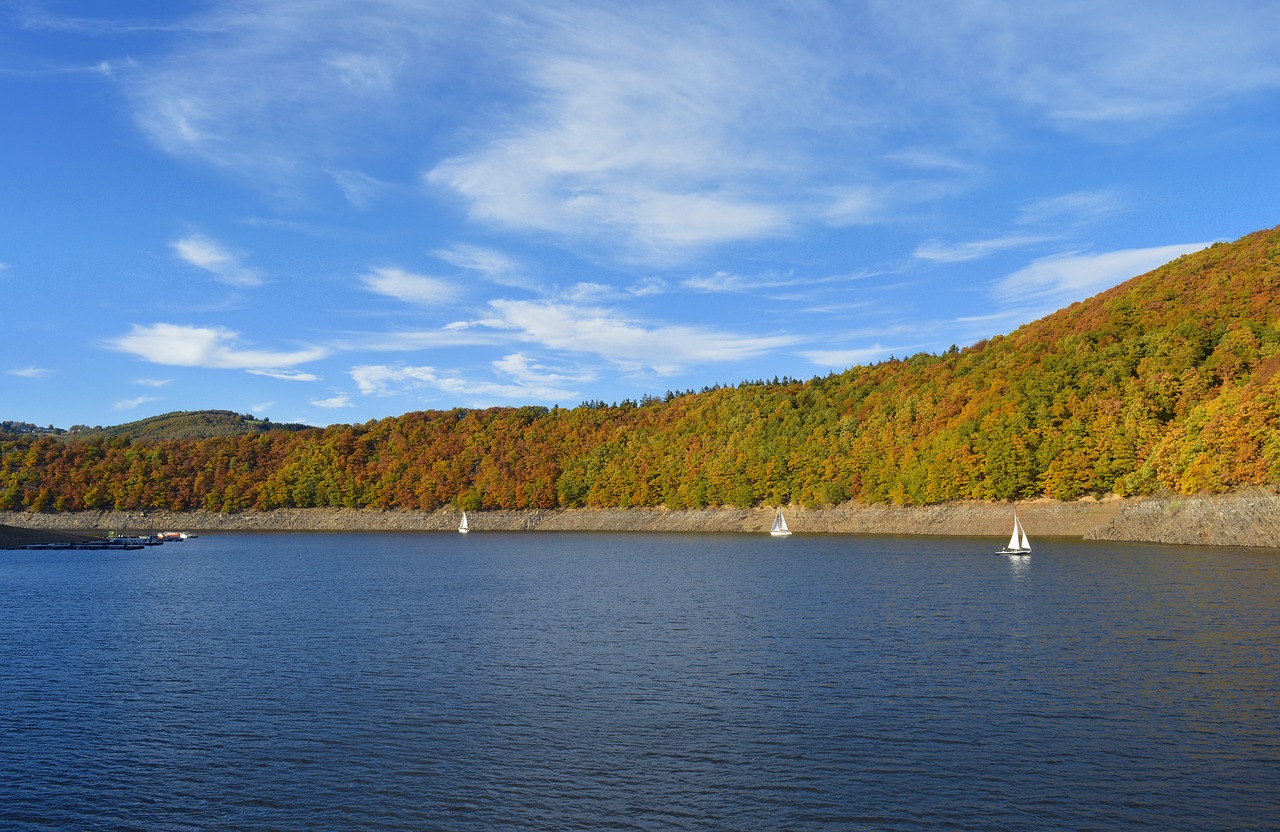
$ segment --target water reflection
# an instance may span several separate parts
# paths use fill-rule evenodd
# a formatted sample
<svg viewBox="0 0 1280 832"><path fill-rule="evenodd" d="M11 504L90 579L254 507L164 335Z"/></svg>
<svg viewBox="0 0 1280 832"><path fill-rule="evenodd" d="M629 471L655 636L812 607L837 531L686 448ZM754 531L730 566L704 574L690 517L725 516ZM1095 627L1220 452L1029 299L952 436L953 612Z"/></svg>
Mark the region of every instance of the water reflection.
<svg viewBox="0 0 1280 832"><path fill-rule="evenodd" d="M1009 555L1005 556L1010 566L1011 573L1014 579L1015 584L1020 590L1025 590L1030 579L1031 559L1030 554L1026 555Z"/></svg>

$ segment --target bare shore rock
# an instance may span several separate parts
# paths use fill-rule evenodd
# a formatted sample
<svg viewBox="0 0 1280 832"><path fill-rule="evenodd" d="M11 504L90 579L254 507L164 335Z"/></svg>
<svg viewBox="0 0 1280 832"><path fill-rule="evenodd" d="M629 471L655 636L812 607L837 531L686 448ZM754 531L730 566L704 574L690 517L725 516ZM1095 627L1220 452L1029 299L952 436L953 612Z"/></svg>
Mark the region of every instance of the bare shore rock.
<svg viewBox="0 0 1280 832"><path fill-rule="evenodd" d="M1018 504L1018 513L1032 538L1057 536L1104 540L1267 547L1280 547L1280 496L1268 491L1257 490L1220 495L1062 501L1038 500ZM428 512L345 509L280 509L271 511L238 513L145 511L97 511L70 513L0 512L0 524L31 529L118 531L216 530L297 531L447 531L456 529L460 514L452 510ZM596 531L761 533L769 529L774 509L712 508L697 510L633 508L470 512L471 529L478 531ZM1002 503L963 502L919 507L850 504L829 508L788 507L786 512L790 528L798 533L938 535L1003 537L1010 527L1011 507Z"/></svg>

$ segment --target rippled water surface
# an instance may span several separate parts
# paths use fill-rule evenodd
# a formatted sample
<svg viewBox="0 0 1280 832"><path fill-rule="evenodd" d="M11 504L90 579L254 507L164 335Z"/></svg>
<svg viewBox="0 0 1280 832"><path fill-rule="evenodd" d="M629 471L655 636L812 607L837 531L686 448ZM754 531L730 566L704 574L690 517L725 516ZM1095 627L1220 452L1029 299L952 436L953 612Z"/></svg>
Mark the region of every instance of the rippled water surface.
<svg viewBox="0 0 1280 832"><path fill-rule="evenodd" d="M137 552L0 552L0 828L123 830L777 830L1280 829L1280 553L1049 541L1027 560L993 556L998 540L822 536L475 534L224 534Z"/></svg>

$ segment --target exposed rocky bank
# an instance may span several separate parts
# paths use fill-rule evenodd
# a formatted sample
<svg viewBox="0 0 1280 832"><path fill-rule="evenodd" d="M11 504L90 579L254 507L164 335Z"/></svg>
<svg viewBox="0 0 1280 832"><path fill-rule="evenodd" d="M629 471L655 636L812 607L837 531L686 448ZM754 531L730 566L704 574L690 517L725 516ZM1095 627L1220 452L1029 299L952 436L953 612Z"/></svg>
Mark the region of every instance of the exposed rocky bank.
<svg viewBox="0 0 1280 832"><path fill-rule="evenodd" d="M1103 540L1265 547L1280 547L1280 496L1269 491L1255 490L1222 495L1073 501L1037 500L1018 504L1019 516L1033 538L1059 536ZM447 531L456 529L459 516L455 510L428 512L339 509L281 509L272 511L238 513L146 511L99 511L68 513L0 512L0 524L24 529L117 531L218 530L285 531ZM634 509L573 509L470 512L471 529L478 531L517 531L766 532L773 517L773 509L710 508L698 510ZM848 504L830 508L786 508L789 525L796 533L834 533L978 536L998 538L1008 534L1011 507L1001 503L962 502L920 507ZM0 546L7 545L0 529Z"/></svg>

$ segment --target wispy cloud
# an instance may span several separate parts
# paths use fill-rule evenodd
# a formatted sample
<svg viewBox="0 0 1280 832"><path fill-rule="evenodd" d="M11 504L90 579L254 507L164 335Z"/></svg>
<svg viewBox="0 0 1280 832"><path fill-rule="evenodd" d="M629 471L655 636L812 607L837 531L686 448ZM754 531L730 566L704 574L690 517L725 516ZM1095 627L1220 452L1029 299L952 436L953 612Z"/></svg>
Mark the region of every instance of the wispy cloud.
<svg viewBox="0 0 1280 832"><path fill-rule="evenodd" d="M314 382L321 381L322 377L314 374L305 372L280 369L260 369L252 368L245 371L251 374L258 375L280 380L303 382Z"/></svg>
<svg viewBox="0 0 1280 832"><path fill-rule="evenodd" d="M134 409L146 403L162 400L162 397L150 396L141 396L130 399L116 401L113 405L113 409L117 411L129 410Z"/></svg>
<svg viewBox="0 0 1280 832"><path fill-rule="evenodd" d="M348 333L334 338L331 342L335 349L349 351L390 352L491 345L510 341L510 337L497 333L474 322L455 322L441 328L425 330L403 330L386 332Z"/></svg>
<svg viewBox="0 0 1280 832"><path fill-rule="evenodd" d="M456 296L456 289L451 283L439 278L411 273L395 267L374 268L370 273L359 276L363 283L370 291L410 303L431 306L449 302Z"/></svg>
<svg viewBox="0 0 1280 832"><path fill-rule="evenodd" d="M47 377L53 374L53 370L32 365L22 368L18 368L6 370L5 374L23 378L37 379Z"/></svg>
<svg viewBox="0 0 1280 832"><path fill-rule="evenodd" d="M948 244L934 239L921 244L912 252L915 258L932 262L951 263L965 262L980 259L1001 251L1031 247L1055 239L1047 236L1007 236L990 239L953 244Z"/></svg>
<svg viewBox="0 0 1280 832"><path fill-rule="evenodd" d="M438 149L437 124L451 124L453 154L427 162L425 181L460 197L474 222L487 226L551 234L621 259L669 263L712 246L786 234L815 222L843 226L884 222L940 193L968 187L986 167L975 159L1003 145L1027 123L1070 131L1106 126L1108 141L1124 135L1119 127L1149 130L1245 97L1280 89L1280 6L1238 2L1199 7L1139 0L1118 17L1103 0L1053 6L994 0L938 6L921 0L873 4L809 3L785 9L718 2L607 7L568 0L429 3L371 0L357 5L253 2L220 5L177 24L189 31L171 50L123 74L139 127L162 149L227 170L271 192L288 192L327 177L355 204L366 207L393 187L366 171L372 137L406 139ZM456 104L439 89L458 76L503 106L473 108L465 124L455 124ZM1046 204L1026 206L1026 217L1058 209Z"/></svg>
<svg viewBox="0 0 1280 832"><path fill-rule="evenodd" d="M53 14L34 4L23 4L14 15L14 21L20 29L32 31L44 31L67 32L98 37L137 33L178 32L189 28L187 24L170 20L159 20L127 19L122 17L104 18L89 18Z"/></svg>
<svg viewBox="0 0 1280 832"><path fill-rule="evenodd" d="M1045 226L1072 227L1092 224L1116 215L1127 208L1127 202L1121 195L1113 191L1083 191L1032 200L1021 206L1014 223L1024 226Z"/></svg>
<svg viewBox="0 0 1280 832"><path fill-rule="evenodd" d="M594 374L578 371L567 371L546 366L521 353L514 353L493 361L491 366L496 375L510 379L510 383L489 381L467 378L456 372L441 372L430 366L384 365L364 365L353 368L350 373L362 393L366 395L394 395L425 387L434 388L477 403L496 399L524 401L560 401L572 399L581 395L573 386L593 380Z"/></svg>
<svg viewBox="0 0 1280 832"><path fill-rule="evenodd" d="M688 15L676 24L655 9L636 8L626 12L578 9L549 11L513 45L521 73L536 95L517 120L479 148L444 161L428 173L428 182L453 189L468 201L474 219L515 228L618 241L632 255L650 259L670 258L707 245L777 234L790 225L789 210L773 196L765 182L782 175L785 163L752 138L770 125L760 107L780 103L813 61L790 43L759 43L746 18Z"/></svg>
<svg viewBox="0 0 1280 832"><path fill-rule="evenodd" d="M538 281L528 275L520 263L502 252L479 246L464 244L457 244L450 247L437 249L432 252L434 256L449 264L477 275L487 282L497 285L533 291L539 290Z"/></svg>
<svg viewBox="0 0 1280 832"><path fill-rule="evenodd" d="M228 251L219 242L200 234L194 234L170 243L171 247L178 257L189 264L213 274L218 281L229 285L243 287L259 286L264 282L257 271L243 264L239 256Z"/></svg>
<svg viewBox="0 0 1280 832"><path fill-rule="evenodd" d="M488 248L464 244L458 244L449 248L437 249L431 254L456 267L476 272L500 284L520 272L520 268L517 262L506 255Z"/></svg>
<svg viewBox="0 0 1280 832"><path fill-rule="evenodd" d="M291 351L276 351L249 349L240 346L241 340L238 333L222 327L205 327L161 323L148 325L134 325L128 334L110 340L105 344L109 349L132 354L156 364L227 369L279 369L320 359L329 354L327 349L313 345Z"/></svg>
<svg viewBox="0 0 1280 832"><path fill-rule="evenodd" d="M311 405L319 408L332 409L350 408L355 406L351 400L350 395L345 393L340 393L328 398L310 400Z"/></svg>
<svg viewBox="0 0 1280 832"><path fill-rule="evenodd" d="M172 379L141 378L135 380L135 383L144 386L156 388L161 388L166 386L172 382Z"/></svg>
<svg viewBox="0 0 1280 832"><path fill-rule="evenodd" d="M718 271L708 275L697 275L681 281L680 287L700 292L715 293L742 293L749 294L781 289L792 289L800 287L813 287L834 282L859 279L853 275L801 278L788 274L768 273L749 275Z"/></svg>
<svg viewBox="0 0 1280 832"><path fill-rule="evenodd" d="M1230 2L1215 6L1135 2L1120 16L1102 0L1050 6L995 0L959 4L941 12L926 0L904 0L882 8L879 22L889 25L887 42L896 44L903 91L912 87L914 95L951 95L950 102L987 117L994 105L1007 109L1011 104L1040 114L1050 124L1065 129L1099 126L1151 129L1223 101L1276 88L1279 81L1275 34L1280 23L1280 9L1260 2Z"/></svg>
<svg viewBox="0 0 1280 832"><path fill-rule="evenodd" d="M560 351L598 356L619 367L632 370L649 369L663 375L674 374L689 366L743 360L798 343L802 339L789 335L744 335L700 327L665 324L648 324L619 315L606 309L547 301L496 300L490 303L495 315L483 324L512 332L517 339Z"/></svg>
<svg viewBox="0 0 1280 832"><path fill-rule="evenodd" d="M1181 256L1208 247L1209 242L1193 243L1091 254L1066 255L1042 258L996 282L992 291L997 299L1010 304L1028 304L1056 308L1082 299L1125 280L1147 272Z"/></svg>
<svg viewBox="0 0 1280 832"><path fill-rule="evenodd" d="M349 172L335 180L355 204L377 197L374 178L357 173L340 148L354 137L396 130L403 121L397 97L411 89L422 93L441 70L440 53L466 56L468 9L460 3L415 4L392 0L369 0L359 5L258 2L218 4L186 21L195 34L175 41L172 53L154 58L129 75L127 86L138 127L164 151L222 168L278 196L290 198L301 180L326 170ZM431 95L420 95L419 116L431 122Z"/></svg>
<svg viewBox="0 0 1280 832"><path fill-rule="evenodd" d="M906 351L902 348L885 347L877 343L869 347L861 348L816 350L802 351L797 353L813 364L823 368L841 370L883 359L893 354Z"/></svg>
<svg viewBox="0 0 1280 832"><path fill-rule="evenodd" d="M365 209L369 208L395 190L395 185L361 172L352 170L331 170L327 171L348 202L358 208Z"/></svg>

